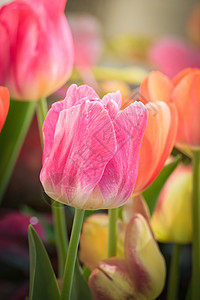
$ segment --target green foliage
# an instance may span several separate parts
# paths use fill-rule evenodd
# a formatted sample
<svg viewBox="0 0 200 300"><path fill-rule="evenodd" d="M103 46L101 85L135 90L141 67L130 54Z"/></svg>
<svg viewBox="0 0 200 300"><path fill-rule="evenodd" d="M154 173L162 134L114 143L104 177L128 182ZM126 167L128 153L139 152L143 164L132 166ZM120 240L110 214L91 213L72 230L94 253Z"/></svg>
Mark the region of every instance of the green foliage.
<svg viewBox="0 0 200 300"><path fill-rule="evenodd" d="M22 146L34 113L36 105L36 102L31 102L19 101L11 100L8 115L4 126L0 135L0 167L1 165L0 172L0 202L1 202L3 195L8 184L18 156Z"/></svg>
<svg viewBox="0 0 200 300"><path fill-rule="evenodd" d="M30 257L30 283L29 300L40 300L44 299L53 300L60 300L60 294L56 278L50 261L47 253L44 246L40 240L36 232L30 224L28 232L29 245Z"/></svg>

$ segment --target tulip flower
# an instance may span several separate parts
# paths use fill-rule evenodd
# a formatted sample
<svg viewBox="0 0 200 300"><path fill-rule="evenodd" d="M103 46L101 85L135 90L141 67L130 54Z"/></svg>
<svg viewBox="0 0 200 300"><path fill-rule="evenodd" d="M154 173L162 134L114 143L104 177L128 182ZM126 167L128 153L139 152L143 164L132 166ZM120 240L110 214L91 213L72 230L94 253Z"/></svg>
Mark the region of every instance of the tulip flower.
<svg viewBox="0 0 200 300"><path fill-rule="evenodd" d="M10 99L9 92L7 88L5 87L1 87L0 85L0 133L1 131L6 119L9 107Z"/></svg>
<svg viewBox="0 0 200 300"><path fill-rule="evenodd" d="M152 217L151 223L153 231L157 240L163 242L188 243L192 241L192 169L190 166L186 166L180 165L170 176L165 185L159 196L159 199Z"/></svg>
<svg viewBox="0 0 200 300"><path fill-rule="evenodd" d="M0 40L2 46L0 52L0 84L5 85L9 88L12 98L24 100L37 100L50 94L64 84L71 74L73 63L73 47L71 33L66 19L64 13L65 0L41 1L37 0L33 1L25 0L16 0L4 5L0 7Z"/></svg>
<svg viewBox="0 0 200 300"><path fill-rule="evenodd" d="M161 292L164 286L165 274L165 265L164 260L154 239L148 224L144 217L140 214L135 214L125 229L124 250L124 255L120 257L119 256L110 258L99 262L98 267L93 270L88 281L94 299L120 300L131 299L155 299ZM100 238L99 231L96 231L96 238L91 245L92 249L96 240ZM104 249L104 245L102 242L100 249ZM90 260L90 256L88 254L88 260Z"/></svg>
<svg viewBox="0 0 200 300"><path fill-rule="evenodd" d="M124 110L120 111L122 97L120 92L112 93L105 95L101 101L93 89L85 85L79 87L72 85L68 90L64 101L54 103L47 115L43 128L43 138L44 142L43 155L43 167L40 175L40 179L46 193L55 200L81 209L85 209L112 208L120 206L129 198L134 188L137 176L140 147L147 120L147 111L144 105L137 101L131 104Z"/></svg>
<svg viewBox="0 0 200 300"><path fill-rule="evenodd" d="M163 167L166 160L170 154L175 142L177 130L178 122L176 109L174 104L158 101L154 103L149 103L145 106L148 110L148 120L143 139L141 147L139 162L138 175L135 186L134 190L134 194L139 193L146 189L153 181L157 176Z"/></svg>
<svg viewBox="0 0 200 300"><path fill-rule="evenodd" d="M199 129L200 109L200 69L185 69L174 78L174 83L175 87L172 96L172 100L175 104L178 112L179 122L176 141L177 145L180 149L184 149L188 147L193 150L200 148L200 133Z"/></svg>

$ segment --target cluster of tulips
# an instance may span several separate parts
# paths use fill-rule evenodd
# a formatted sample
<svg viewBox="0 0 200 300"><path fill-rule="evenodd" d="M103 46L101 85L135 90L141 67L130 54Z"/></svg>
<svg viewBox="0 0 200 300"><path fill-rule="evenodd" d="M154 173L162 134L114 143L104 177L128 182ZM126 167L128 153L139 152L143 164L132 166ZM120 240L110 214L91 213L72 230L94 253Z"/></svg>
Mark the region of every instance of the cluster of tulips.
<svg viewBox="0 0 200 300"><path fill-rule="evenodd" d="M200 180L199 176L200 154L200 69L184 69L172 80L159 71L154 71L144 78L140 86L140 101L125 99L119 90L108 94L100 98L93 88L86 85L71 84L63 101L54 102L46 115L44 98L64 84L71 74L74 58L72 37L64 12L66 0L40 1L16 0L0 8L0 36L3 46L0 51L0 125L1 135L6 135L7 122L3 128L9 108L9 92L12 99L36 104L41 118L38 118L43 137L43 163L40 179L45 192L53 201L52 206L58 255L59 272L57 280L44 247L31 225L29 230L30 264L30 285L29 300L54 299L68 300L75 296L73 286L78 274L84 281L84 291L81 299L112 300L135 299L156 299L161 293L165 285L166 271L165 260L156 242L172 242L176 244L193 243L193 254L191 289L191 299L200 299L199 277L200 273ZM162 190L152 215L145 200L145 192L158 177L165 164L174 159L170 155L174 146L192 161L192 166L180 164L167 180ZM67 236L64 212L64 204L75 208L74 220L69 245L67 245ZM176 287L171 284L169 299L176 299ZM84 210L99 211L84 219ZM5 143L0 145L2 149L10 146ZM79 245L79 255L76 259ZM108 214L101 211L108 210Z"/></svg>

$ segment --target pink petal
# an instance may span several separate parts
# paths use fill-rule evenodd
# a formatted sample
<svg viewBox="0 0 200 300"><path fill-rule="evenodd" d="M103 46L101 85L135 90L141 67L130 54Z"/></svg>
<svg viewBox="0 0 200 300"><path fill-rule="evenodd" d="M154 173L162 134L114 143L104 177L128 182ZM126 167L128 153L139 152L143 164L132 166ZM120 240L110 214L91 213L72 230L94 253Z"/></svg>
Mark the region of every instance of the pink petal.
<svg viewBox="0 0 200 300"><path fill-rule="evenodd" d="M122 100L122 96L120 91L118 90L116 93L112 92L114 93L109 93L105 95L102 99L102 102L105 106L108 102L112 101L116 102L116 105L117 103L119 109L121 108Z"/></svg>
<svg viewBox="0 0 200 300"><path fill-rule="evenodd" d="M135 102L122 111L118 113L117 117L113 122L116 134L117 144L117 151L111 161L107 165L104 173L102 178L99 183L100 189L105 200L103 207L106 208L110 208L117 207L123 204L131 195L133 191L137 176L138 171L139 153L142 140L147 121L147 111L144 105L140 102Z"/></svg>
<svg viewBox="0 0 200 300"><path fill-rule="evenodd" d="M98 183L101 178L107 164L113 156L116 150L116 140L113 125L107 112L98 101L91 102L87 101L79 105L63 110L60 114L57 123L55 133L53 146L49 158L45 159L42 171L40 177L42 183L47 194L54 199L69 205L81 208L95 209L97 207L102 205L102 197L97 197L95 201L89 203L91 207L83 207L92 191ZM106 137L102 128L106 128Z"/></svg>
<svg viewBox="0 0 200 300"><path fill-rule="evenodd" d="M45 120L43 126L43 164L45 159L48 159L50 153L53 145L55 130L59 115L60 111L64 110L63 109L63 101L58 101L53 104L51 108L48 112Z"/></svg>
<svg viewBox="0 0 200 300"><path fill-rule="evenodd" d="M70 108L70 107L75 105L80 104L84 101L89 100L99 100L99 97L94 90L90 87L86 85L82 85L78 87L76 86L78 85L74 84L70 86L67 92L66 96L64 100L64 108Z"/></svg>

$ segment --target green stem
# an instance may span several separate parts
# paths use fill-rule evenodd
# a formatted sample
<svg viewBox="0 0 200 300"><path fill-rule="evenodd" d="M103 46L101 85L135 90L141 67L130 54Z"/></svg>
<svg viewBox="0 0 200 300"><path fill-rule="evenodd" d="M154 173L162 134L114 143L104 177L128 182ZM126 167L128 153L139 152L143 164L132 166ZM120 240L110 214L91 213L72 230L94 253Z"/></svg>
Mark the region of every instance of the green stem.
<svg viewBox="0 0 200 300"><path fill-rule="evenodd" d="M52 211L54 219L54 225L56 244L57 251L58 257L58 272L59 278L62 278L65 264L68 245L67 233L66 226L65 215L64 206L58 202L54 201L52 204ZM43 98L38 101L37 112L38 123L40 132L41 140L42 143L42 127L48 111L47 101L46 98Z"/></svg>
<svg viewBox="0 0 200 300"><path fill-rule="evenodd" d="M177 294L178 290L179 274L179 262L181 249L181 245L179 244L175 244L173 250L170 267L168 284L167 299L168 300L176 300L178 299Z"/></svg>
<svg viewBox="0 0 200 300"><path fill-rule="evenodd" d="M200 152L198 151L194 151L193 154L193 198L192 196L193 202L193 247L192 268L192 300L199 300L200 298L200 289L199 285L200 271L200 202L199 204L200 196L200 168L199 170L200 162Z"/></svg>
<svg viewBox="0 0 200 300"><path fill-rule="evenodd" d="M109 222L108 239L108 257L111 257L116 256L117 250L117 228L118 210L119 212L118 208L113 208L115 209L109 209Z"/></svg>
<svg viewBox="0 0 200 300"><path fill-rule="evenodd" d="M21 149L28 130L34 114L36 105L35 101L30 102L11 100L8 114L7 119L0 135L0 166L1 164L0 173L0 203L3 197L3 196L8 184Z"/></svg>
<svg viewBox="0 0 200 300"><path fill-rule="evenodd" d="M42 127L48 111L48 107L46 98L42 98L38 101L37 110L37 115L39 128L41 140L42 143L43 140L42 131Z"/></svg>
<svg viewBox="0 0 200 300"><path fill-rule="evenodd" d="M72 286L74 271L77 254L78 247L80 236L83 220L85 211L80 209L75 209L75 214L74 219L71 236L68 250L66 262L65 266L63 282L63 286L61 294L61 300L70 300Z"/></svg>
<svg viewBox="0 0 200 300"><path fill-rule="evenodd" d="M55 238L56 242L58 257L58 274L59 278L63 277L64 268L67 254L68 245L67 232L66 227L65 214L63 205L58 202L54 201L52 205L52 210L54 221Z"/></svg>

